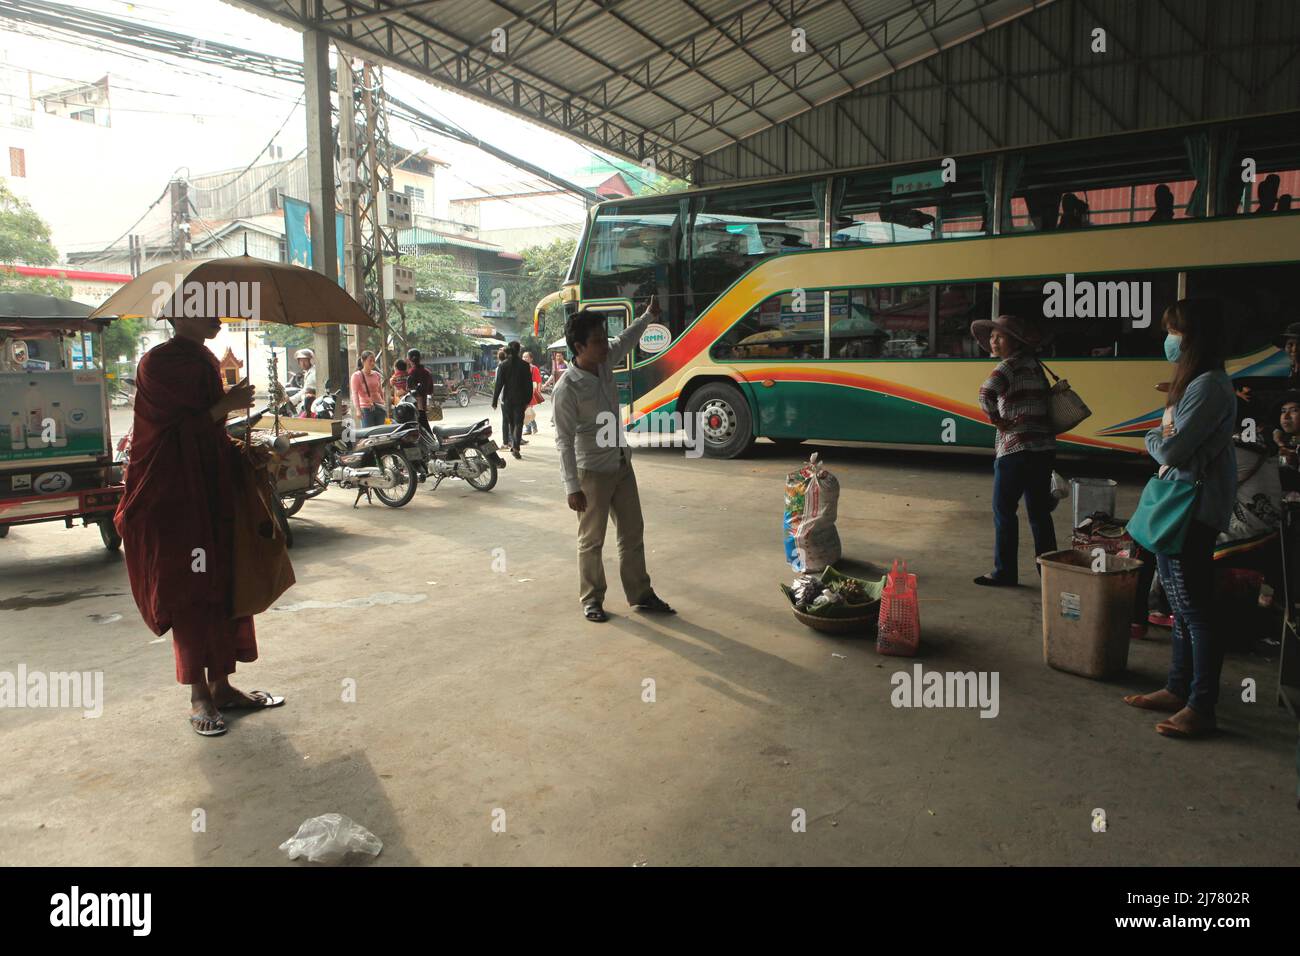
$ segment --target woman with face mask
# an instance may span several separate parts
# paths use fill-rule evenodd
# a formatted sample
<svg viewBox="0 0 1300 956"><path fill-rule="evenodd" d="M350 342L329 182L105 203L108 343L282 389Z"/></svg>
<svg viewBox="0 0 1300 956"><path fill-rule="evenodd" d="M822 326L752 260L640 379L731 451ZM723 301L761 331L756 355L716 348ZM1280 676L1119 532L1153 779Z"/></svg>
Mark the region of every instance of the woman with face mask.
<svg viewBox="0 0 1300 956"><path fill-rule="evenodd" d="M1165 355L1176 366L1168 390L1165 423L1146 434L1147 450L1160 466L1160 478L1201 483L1192 521L1180 554L1157 556L1160 577L1173 611L1172 658L1166 687L1153 693L1126 696L1126 704L1171 715L1156 725L1157 732L1170 737L1202 737L1214 731L1223 646L1213 619L1213 558L1217 535L1229 529L1236 494L1237 466L1232 438L1235 422L1236 398L1230 378L1224 368L1224 325L1221 304L1216 300L1184 299L1164 312Z"/></svg>

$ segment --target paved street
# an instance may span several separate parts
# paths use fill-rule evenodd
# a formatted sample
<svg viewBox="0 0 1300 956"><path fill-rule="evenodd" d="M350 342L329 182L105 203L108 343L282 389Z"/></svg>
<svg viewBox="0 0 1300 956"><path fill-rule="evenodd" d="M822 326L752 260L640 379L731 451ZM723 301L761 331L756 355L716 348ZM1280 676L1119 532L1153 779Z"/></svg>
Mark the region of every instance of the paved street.
<svg viewBox="0 0 1300 956"><path fill-rule="evenodd" d="M385 840L381 863L632 863L1293 864L1300 856L1294 796L1294 725L1271 704L1275 662L1230 657L1224 675L1223 735L1193 747L1158 737L1152 719L1119 703L1122 693L1159 686L1169 656L1165 637L1134 645L1127 677L1108 684L1051 671L1041 661L1040 603L1035 589L985 592L968 581L987 566L989 462L982 457L823 447L843 485L839 525L847 557L878 562L906 556L920 577L924 669L1000 671L1002 704L995 720L968 710L894 709L889 677L914 662L883 658L861 640L819 636L793 621L776 584L791 578L781 550L782 479L794 460L762 444L747 461L690 460L667 448L636 453L652 575L679 615L656 619L628 611L614 587L608 625L585 623L576 599L573 516L564 508L547 414L542 429L487 495L452 481L395 511L331 489L295 517L297 585L257 621L261 660L240 667L235 684L287 695L284 709L234 718L228 736L203 740L188 730L186 690L174 682L170 642L149 634L132 604L121 558L105 553L93 529L17 528L0 545L0 669L103 670L107 706L96 720L68 710L8 710L0 724L0 862L6 864L285 863L278 846L305 818L332 810L351 815ZM1246 675L1258 679L1260 703L1242 704L1234 691ZM473 421L488 408L449 409L447 422ZM1106 809L1108 833L1090 832L1091 811ZM791 832L794 810L806 811L807 833ZM195 809L206 811L206 833L190 832ZM505 810L506 832L492 831L495 809ZM355 681L355 703L343 702L345 681ZM654 680L654 703L643 701L645 681Z"/></svg>

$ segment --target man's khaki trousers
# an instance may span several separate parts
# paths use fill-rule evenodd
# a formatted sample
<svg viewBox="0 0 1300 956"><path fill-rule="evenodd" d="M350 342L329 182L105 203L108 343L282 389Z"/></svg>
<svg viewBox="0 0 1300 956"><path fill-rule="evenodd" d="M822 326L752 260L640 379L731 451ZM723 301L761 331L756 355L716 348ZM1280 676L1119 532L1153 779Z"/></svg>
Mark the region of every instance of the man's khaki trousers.
<svg viewBox="0 0 1300 956"><path fill-rule="evenodd" d="M580 598L583 604L603 603L607 588L602 552L609 516L613 517L616 530L621 581L629 604L638 604L653 592L646 566L643 539L644 526L636 480L631 463L625 458L616 472L604 472L579 469L578 478L587 502L587 509L579 515L578 538L578 557L580 580Z"/></svg>

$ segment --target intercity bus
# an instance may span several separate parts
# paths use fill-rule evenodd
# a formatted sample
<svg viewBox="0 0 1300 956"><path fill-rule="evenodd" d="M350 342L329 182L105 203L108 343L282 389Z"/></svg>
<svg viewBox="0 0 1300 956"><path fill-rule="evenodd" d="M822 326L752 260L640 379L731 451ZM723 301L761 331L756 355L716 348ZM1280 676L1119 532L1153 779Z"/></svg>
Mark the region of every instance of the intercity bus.
<svg viewBox="0 0 1300 956"><path fill-rule="evenodd" d="M1229 372L1236 378L1285 378L1290 364L1274 343L1287 324L1300 320L1300 214L1288 211L1291 193L1300 194L1300 113L925 162L607 201L593 208L563 290L546 300L607 312L615 332L654 294L664 311L617 374L627 427L688 416L700 423L706 455L738 457L760 436L784 444L821 440L989 448L995 432L976 402L978 389L994 365L968 334L971 321L1011 313L1036 321L1049 340L1039 355L1085 399L1093 415L1060 439L1063 452L1142 453L1144 432L1160 421L1170 367L1163 356L1163 310L1184 295L1222 299L1229 324Z"/></svg>

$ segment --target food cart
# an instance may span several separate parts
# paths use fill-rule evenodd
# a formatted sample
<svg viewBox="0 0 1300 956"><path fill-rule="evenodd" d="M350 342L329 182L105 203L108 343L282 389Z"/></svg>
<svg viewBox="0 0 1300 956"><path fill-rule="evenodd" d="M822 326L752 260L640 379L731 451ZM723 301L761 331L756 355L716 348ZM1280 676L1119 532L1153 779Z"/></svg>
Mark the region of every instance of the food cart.
<svg viewBox="0 0 1300 956"><path fill-rule="evenodd" d="M14 526L59 521L67 527L96 525L105 548L115 551L122 545L111 520L123 491L120 468L113 462L101 334L111 320L89 319L90 307L51 296L0 292L0 539Z"/></svg>

